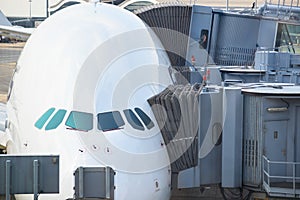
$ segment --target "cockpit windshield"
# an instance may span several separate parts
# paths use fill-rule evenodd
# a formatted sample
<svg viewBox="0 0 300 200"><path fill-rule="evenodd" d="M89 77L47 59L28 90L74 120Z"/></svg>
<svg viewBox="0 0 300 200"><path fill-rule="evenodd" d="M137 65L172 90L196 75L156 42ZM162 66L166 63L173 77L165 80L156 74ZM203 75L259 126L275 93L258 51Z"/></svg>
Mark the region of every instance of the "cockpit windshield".
<svg viewBox="0 0 300 200"><path fill-rule="evenodd" d="M81 112L75 111L71 111L71 112L68 117L66 122L65 125L69 127L77 130L88 131L93 129L93 115L90 113Z"/></svg>
<svg viewBox="0 0 300 200"><path fill-rule="evenodd" d="M135 108L136 113L137 113L143 122L149 130L154 127L154 124L148 115L139 108Z"/></svg>
<svg viewBox="0 0 300 200"><path fill-rule="evenodd" d="M93 123L94 119L94 115L91 113L82 112L78 111L71 111L68 116L65 122L65 125L67 129L82 131L88 132L94 128ZM108 111L110 112L97 113L97 128L102 131L109 131L121 129L126 124L120 112L118 111ZM132 109L124 109L123 111L125 118L132 128L141 131L145 131L145 125L149 129L154 128L154 123L150 118L142 109L138 108ZM38 119L34 125L36 128L41 129L45 126L45 131L56 129L63 121L68 110L60 109L55 112L56 108L50 108Z"/></svg>
<svg viewBox="0 0 300 200"><path fill-rule="evenodd" d="M98 129L103 131L107 131L112 130L119 129L124 125L125 125L124 121L121 116L121 115L118 111L115 111L111 112L100 113L97 115L98 119Z"/></svg>
<svg viewBox="0 0 300 200"><path fill-rule="evenodd" d="M128 122L134 129L141 130L145 130L145 129L141 122L140 121L131 109L127 109L123 111L125 112L124 113Z"/></svg>

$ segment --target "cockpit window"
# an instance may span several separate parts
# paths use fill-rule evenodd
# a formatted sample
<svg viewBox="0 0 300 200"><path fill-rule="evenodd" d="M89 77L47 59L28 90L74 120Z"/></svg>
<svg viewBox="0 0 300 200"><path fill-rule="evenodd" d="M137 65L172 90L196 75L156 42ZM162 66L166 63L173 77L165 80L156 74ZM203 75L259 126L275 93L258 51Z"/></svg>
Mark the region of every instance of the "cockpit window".
<svg viewBox="0 0 300 200"><path fill-rule="evenodd" d="M58 110L49 122L45 128L45 130L50 130L55 129L59 126L63 119L66 113L66 110L61 109L59 110Z"/></svg>
<svg viewBox="0 0 300 200"><path fill-rule="evenodd" d="M148 115L139 108L135 108L136 113L137 113L143 122L149 130L154 127L154 124Z"/></svg>
<svg viewBox="0 0 300 200"><path fill-rule="evenodd" d="M35 126L36 128L41 129L42 129L44 125L49 118L55 110L55 108L51 108L49 109L36 121Z"/></svg>
<svg viewBox="0 0 300 200"><path fill-rule="evenodd" d="M118 129L122 128L120 127L124 125L125 125L124 121L121 116L121 115L118 111L115 111L111 112L100 113L97 115L98 123L98 129L104 131L108 131Z"/></svg>
<svg viewBox="0 0 300 200"><path fill-rule="evenodd" d="M127 109L123 111L125 112L124 113L128 122L134 129L141 130L145 130L145 129L141 122L140 121L131 109Z"/></svg>
<svg viewBox="0 0 300 200"><path fill-rule="evenodd" d="M70 115L69 115L65 124L65 125L74 129L84 131L88 131L93 129L93 114L89 113L75 111L71 111Z"/></svg>

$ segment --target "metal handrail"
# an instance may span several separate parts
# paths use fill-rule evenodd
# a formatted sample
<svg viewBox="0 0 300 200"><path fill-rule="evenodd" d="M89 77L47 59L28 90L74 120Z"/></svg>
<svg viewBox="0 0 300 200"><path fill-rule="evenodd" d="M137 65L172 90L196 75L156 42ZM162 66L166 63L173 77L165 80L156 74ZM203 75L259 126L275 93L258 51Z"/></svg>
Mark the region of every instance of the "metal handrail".
<svg viewBox="0 0 300 200"><path fill-rule="evenodd" d="M296 180L300 180L300 177L296 177L296 165L300 165L300 162L293 162L275 161L270 161L267 157L263 155L263 161L262 165L263 173L263 184L267 184L268 188L269 186L269 191L267 191L268 193L272 192L272 188L274 189L275 187L271 187L270 183L270 179L276 178L279 179L293 180L293 188L292 186L293 193L292 193L295 197L296 195ZM272 176L270 173L270 165L273 164L279 164L292 165L293 167L293 172L292 176ZM265 162L267 165L267 172L265 169ZM265 177L264 175L268 176L267 177L267 182L265 181ZM278 188L277 186L276 188Z"/></svg>
<svg viewBox="0 0 300 200"><path fill-rule="evenodd" d="M300 162L292 162L278 161L270 161L267 157L263 155L263 157L268 163L275 164L293 164L298 165L299 164L300 166Z"/></svg>

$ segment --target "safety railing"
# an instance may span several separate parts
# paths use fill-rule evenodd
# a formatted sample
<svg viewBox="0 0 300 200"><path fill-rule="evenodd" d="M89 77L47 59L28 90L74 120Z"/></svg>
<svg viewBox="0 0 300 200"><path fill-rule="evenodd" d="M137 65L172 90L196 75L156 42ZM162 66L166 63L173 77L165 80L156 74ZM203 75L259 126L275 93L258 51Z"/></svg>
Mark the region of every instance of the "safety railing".
<svg viewBox="0 0 300 200"><path fill-rule="evenodd" d="M284 6L299 7L299 2L300 4L299 0L265 0L265 3L272 4L276 4L278 6Z"/></svg>
<svg viewBox="0 0 300 200"><path fill-rule="evenodd" d="M292 162L274 161L270 161L267 157L263 156L263 167L262 165L263 173L263 187L267 193L271 196L284 197L294 197L292 198L300 197L300 177L296 175L300 173L300 162ZM299 169L299 172L296 170Z"/></svg>

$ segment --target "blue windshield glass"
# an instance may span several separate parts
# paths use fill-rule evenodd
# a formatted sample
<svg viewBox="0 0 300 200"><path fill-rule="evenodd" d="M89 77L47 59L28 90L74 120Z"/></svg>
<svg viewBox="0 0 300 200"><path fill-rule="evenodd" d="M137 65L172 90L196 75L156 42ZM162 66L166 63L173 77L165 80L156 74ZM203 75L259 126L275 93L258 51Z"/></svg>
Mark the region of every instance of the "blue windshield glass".
<svg viewBox="0 0 300 200"><path fill-rule="evenodd" d="M66 113L66 110L61 109L59 110L58 110L49 122L45 128L45 130L49 130L56 129L61 123Z"/></svg>
<svg viewBox="0 0 300 200"><path fill-rule="evenodd" d="M79 112L75 111L71 111L71 112L65 124L65 125L70 127L74 129L85 131L88 131L93 129L93 115L90 113Z"/></svg>
<svg viewBox="0 0 300 200"><path fill-rule="evenodd" d="M127 109L123 111L125 112L124 113L128 122L134 129L141 130L145 130L144 126L142 124L138 118L136 116L132 110L128 109Z"/></svg>
<svg viewBox="0 0 300 200"><path fill-rule="evenodd" d="M41 129L42 129L44 125L49 118L55 110L55 108L51 108L48 110L36 121L35 126L36 128Z"/></svg>
<svg viewBox="0 0 300 200"><path fill-rule="evenodd" d="M100 113L97 115L98 121L98 129L103 131L107 131L112 130L119 129L125 124L123 119L122 118L121 114L117 111L115 111L111 112Z"/></svg>
<svg viewBox="0 0 300 200"><path fill-rule="evenodd" d="M139 108L135 108L136 113L137 113L143 122L149 130L154 127L154 124L148 115Z"/></svg>

